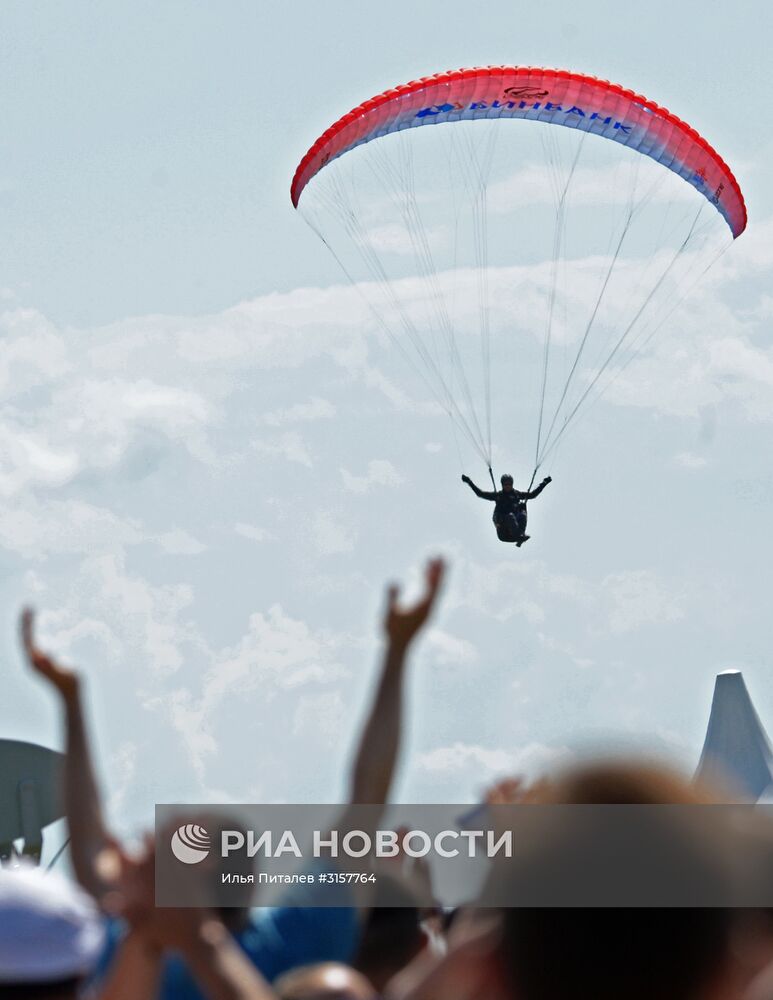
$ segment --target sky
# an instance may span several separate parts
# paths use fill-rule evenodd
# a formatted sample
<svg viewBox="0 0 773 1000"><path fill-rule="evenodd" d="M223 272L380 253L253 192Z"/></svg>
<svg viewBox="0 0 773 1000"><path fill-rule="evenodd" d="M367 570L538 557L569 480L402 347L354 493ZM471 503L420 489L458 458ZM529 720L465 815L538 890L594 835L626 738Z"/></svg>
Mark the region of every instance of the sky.
<svg viewBox="0 0 773 1000"><path fill-rule="evenodd" d="M54 699L24 671L15 639L19 607L35 604L47 646L82 669L111 818L121 830L147 827L156 801L336 801L344 797L351 751L376 672L383 589L394 578L415 589L422 561L442 552L452 568L439 613L411 664L405 753L393 797L406 801L473 801L496 776L533 773L587 742L654 746L690 767L697 762L717 671L741 667L760 715L773 726L772 635L768 582L772 558L773 304L773 208L768 179L773 109L766 95L773 10L764 3L652 3L634 20L614 3L496 4L483 9L457 2L367 3L25 2L5 0L0 41L0 566L3 736L61 746ZM447 68L488 63L560 66L625 83L697 126L733 166L749 206L750 226L650 350L588 414L551 470L555 482L529 511L533 538L520 552L496 542L488 509L463 488L447 419L432 408L422 383L376 337L329 255L289 203L294 166L317 135L350 107L392 85ZM471 462L466 472L483 481L486 469Z"/></svg>

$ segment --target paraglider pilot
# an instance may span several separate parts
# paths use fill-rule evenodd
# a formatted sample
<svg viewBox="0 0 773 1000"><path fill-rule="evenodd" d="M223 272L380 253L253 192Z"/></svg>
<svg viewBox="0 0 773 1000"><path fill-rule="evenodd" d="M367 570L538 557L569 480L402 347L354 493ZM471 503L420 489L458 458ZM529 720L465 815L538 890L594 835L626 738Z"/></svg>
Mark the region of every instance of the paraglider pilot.
<svg viewBox="0 0 773 1000"><path fill-rule="evenodd" d="M526 502L537 497L552 480L549 475L536 488L526 493L514 489L512 475L504 474L501 478L502 489L498 491L484 491L477 487L468 476L463 475L462 479L478 497L495 502L493 519L499 540L506 542L513 542L519 547L531 537L525 534L527 522L527 513Z"/></svg>

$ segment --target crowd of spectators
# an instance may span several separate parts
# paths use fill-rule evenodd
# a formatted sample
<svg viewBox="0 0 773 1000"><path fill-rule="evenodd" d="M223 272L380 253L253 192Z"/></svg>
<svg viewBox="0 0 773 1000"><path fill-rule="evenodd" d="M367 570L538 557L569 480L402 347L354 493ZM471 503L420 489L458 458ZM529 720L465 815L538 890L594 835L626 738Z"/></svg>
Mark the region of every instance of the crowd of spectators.
<svg viewBox="0 0 773 1000"><path fill-rule="evenodd" d="M419 900L413 889L428 873L417 865L407 875L397 866L374 887L365 885L337 907L302 905L290 895L283 905L216 908L204 905L159 908L155 904L155 840L149 834L141 848L132 848L108 826L102 807L84 709L81 676L38 647L32 611L22 617L21 639L28 666L55 693L61 707L65 737L63 797L69 829L73 878L18 864L0 871L0 1000L154 1000L377 1000L715 1000L773 1000L773 911L709 907L633 908L481 907L472 900L453 909ZM424 593L414 605L402 605L397 587L389 587L383 624L384 647L372 702L355 749L349 782L349 807L368 804L375 824L387 806L404 733L404 685L411 653L439 598L446 566L436 559L426 567ZM488 797L491 802L595 804L712 802L711 793L647 761L580 763L527 788L515 778L500 782ZM390 906L379 905L386 884Z"/></svg>

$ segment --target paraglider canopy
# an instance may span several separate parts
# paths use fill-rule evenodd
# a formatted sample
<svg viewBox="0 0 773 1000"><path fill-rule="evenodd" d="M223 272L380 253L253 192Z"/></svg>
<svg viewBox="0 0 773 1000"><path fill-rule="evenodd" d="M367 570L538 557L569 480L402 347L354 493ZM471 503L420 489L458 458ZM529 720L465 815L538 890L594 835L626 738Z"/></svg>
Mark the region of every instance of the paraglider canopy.
<svg viewBox="0 0 773 1000"><path fill-rule="evenodd" d="M291 199L296 208L305 186L325 165L350 150L374 139L408 128L453 121L518 118L558 124L592 133L621 143L656 160L688 181L719 209L736 238L746 229L747 217L743 196L734 175L716 151L689 125L645 97L593 76L537 67L490 67L460 69L426 77L387 91L359 105L326 130L311 147L298 166L291 187Z"/></svg>
<svg viewBox="0 0 773 1000"><path fill-rule="evenodd" d="M435 397L488 466L492 465L492 400L522 407L506 426L519 428L515 451L527 449L527 423L535 427L532 464L536 472L591 400L599 397L641 353L710 266L746 227L748 217L740 187L727 163L695 129L658 104L615 83L566 70L516 66L488 66L436 74L391 89L355 107L321 134L299 163L290 186L292 200L372 307L375 323L419 370Z"/></svg>

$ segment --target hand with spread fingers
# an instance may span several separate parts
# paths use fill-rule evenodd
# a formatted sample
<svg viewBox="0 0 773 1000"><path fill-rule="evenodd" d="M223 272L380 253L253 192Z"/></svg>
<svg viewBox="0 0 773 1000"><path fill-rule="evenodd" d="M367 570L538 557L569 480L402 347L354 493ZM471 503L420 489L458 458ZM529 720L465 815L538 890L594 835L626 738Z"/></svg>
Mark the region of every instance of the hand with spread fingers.
<svg viewBox="0 0 773 1000"><path fill-rule="evenodd" d="M415 638L427 621L436 602L445 573L445 563L441 558L428 561L425 572L425 590L421 598L412 607L402 608L398 606L399 587L393 584L387 590L387 610L384 622L384 629L391 643L397 646L405 647Z"/></svg>

